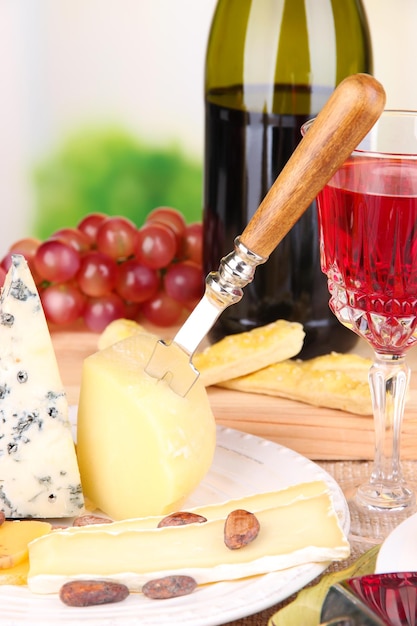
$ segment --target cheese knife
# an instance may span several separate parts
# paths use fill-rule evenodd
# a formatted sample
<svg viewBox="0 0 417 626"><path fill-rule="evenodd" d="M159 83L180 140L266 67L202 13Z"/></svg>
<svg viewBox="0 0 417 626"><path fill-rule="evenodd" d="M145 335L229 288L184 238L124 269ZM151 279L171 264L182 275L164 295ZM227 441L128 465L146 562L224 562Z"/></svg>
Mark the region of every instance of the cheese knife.
<svg viewBox="0 0 417 626"><path fill-rule="evenodd" d="M198 378L199 373L192 363L192 356L217 319L226 308L238 302L243 297L243 288L252 281L257 266L267 261L268 257L325 185L366 135L382 113L385 103L385 92L381 84L368 74L354 74L343 80L334 91L304 136L240 236L236 237L233 251L221 260L218 270L209 273L206 278L204 295L171 341L158 340L144 370L152 377L165 380L178 395L185 396Z"/></svg>

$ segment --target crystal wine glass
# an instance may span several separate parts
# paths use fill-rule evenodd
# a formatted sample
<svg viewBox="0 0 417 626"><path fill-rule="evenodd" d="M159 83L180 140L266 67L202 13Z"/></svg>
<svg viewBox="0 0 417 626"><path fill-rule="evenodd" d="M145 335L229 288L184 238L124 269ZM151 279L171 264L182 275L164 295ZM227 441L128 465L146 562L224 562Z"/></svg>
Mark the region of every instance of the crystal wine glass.
<svg viewBox="0 0 417 626"><path fill-rule="evenodd" d="M375 356L369 375L375 427L375 452L373 468L369 481L359 486L350 503L356 515L380 517L381 512L399 513L405 517L415 512L415 493L403 476L400 461L400 436L410 372L405 354L417 342L417 112L399 111L384 111L378 122L318 196L317 202L319 221L322 271L327 275L331 309L340 322L365 339L372 348ZM315 120L311 120L302 128L304 133ZM374 530L376 535L386 535L381 528Z"/></svg>

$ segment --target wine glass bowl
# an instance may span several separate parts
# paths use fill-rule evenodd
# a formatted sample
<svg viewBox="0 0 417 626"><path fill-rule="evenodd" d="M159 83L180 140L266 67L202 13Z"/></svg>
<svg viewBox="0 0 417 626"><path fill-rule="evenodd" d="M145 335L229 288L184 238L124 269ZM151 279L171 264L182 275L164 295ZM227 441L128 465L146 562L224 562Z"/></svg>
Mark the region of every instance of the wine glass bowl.
<svg viewBox="0 0 417 626"><path fill-rule="evenodd" d="M320 193L317 199L319 226L321 268L327 276L331 309L340 322L367 341L376 355L369 373L375 427L375 453L373 470L368 482L358 488L354 498L355 505L369 511L404 510L406 515L415 511L415 494L402 475L400 460L400 436L410 372L405 354L417 342L417 111L384 111L374 127ZM304 134L315 120L311 120L303 128Z"/></svg>
<svg viewBox="0 0 417 626"><path fill-rule="evenodd" d="M322 270L327 274L331 308L340 321L368 341L376 351L393 354L407 350L417 341L417 242L415 238L417 211L417 155L414 163L395 157L389 160L379 156L361 155L358 150L336 174L319 196L319 208Z"/></svg>

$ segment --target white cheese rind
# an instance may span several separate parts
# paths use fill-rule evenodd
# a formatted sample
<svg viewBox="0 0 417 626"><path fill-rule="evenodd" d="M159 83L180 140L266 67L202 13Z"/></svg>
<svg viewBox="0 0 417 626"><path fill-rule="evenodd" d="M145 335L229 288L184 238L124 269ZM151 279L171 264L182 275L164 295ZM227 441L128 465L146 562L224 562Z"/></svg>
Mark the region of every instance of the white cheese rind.
<svg viewBox="0 0 417 626"><path fill-rule="evenodd" d="M20 255L13 255L12 263L0 295L0 508L9 518L51 518L78 515L84 506L80 478L68 415L68 406L64 388L62 384L49 331L37 289L25 259Z"/></svg>
<svg viewBox="0 0 417 626"><path fill-rule="evenodd" d="M244 509L255 513L260 510L292 505L296 501L307 499L312 497L330 493L328 485L323 481L318 480L296 484L279 490L252 494L230 499L217 503L186 508L187 512L191 512L203 516L209 521L217 519L225 520L228 514L237 509ZM116 532L136 530L150 530L156 528L165 515L125 519L118 521L114 521L105 527L107 531ZM83 527L83 532L95 532L98 524L92 524ZM66 529L67 533L79 533L79 528L75 526Z"/></svg>
<svg viewBox="0 0 417 626"><path fill-rule="evenodd" d="M57 531L35 540L29 544L30 571L28 577L29 589L36 593L55 593L66 580L92 578L104 578L126 582L132 591L140 591L146 581L170 574L185 574L193 576L199 584L234 579L261 574L313 562L324 562L346 558L350 551L349 544L340 526L329 495L323 493L316 496L295 501L291 504L258 511L256 515L260 524L260 531L256 539L241 549L231 550L224 545L224 520L216 519L200 524L138 531L126 530L112 532L103 524L93 532L81 529L77 532Z"/></svg>

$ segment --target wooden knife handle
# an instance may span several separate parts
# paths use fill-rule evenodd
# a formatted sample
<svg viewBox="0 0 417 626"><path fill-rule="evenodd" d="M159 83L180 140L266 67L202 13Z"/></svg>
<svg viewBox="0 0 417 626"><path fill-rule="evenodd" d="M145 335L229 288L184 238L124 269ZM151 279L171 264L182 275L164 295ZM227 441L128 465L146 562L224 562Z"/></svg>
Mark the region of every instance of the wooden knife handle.
<svg viewBox="0 0 417 626"><path fill-rule="evenodd" d="M268 257L325 185L366 135L380 116L385 106L385 93L381 84L368 74L356 74L348 77L339 84L301 141L251 219L240 237L240 241L252 251L263 257Z"/></svg>

